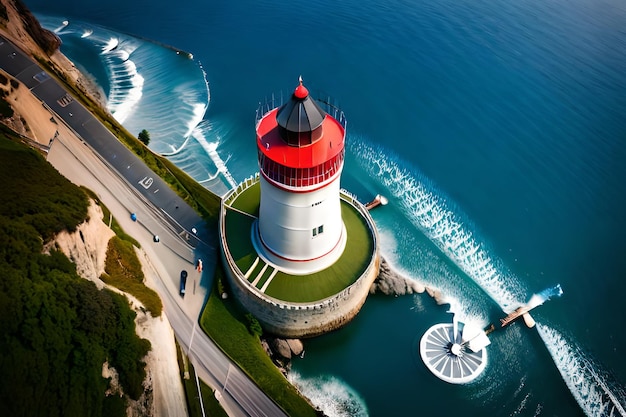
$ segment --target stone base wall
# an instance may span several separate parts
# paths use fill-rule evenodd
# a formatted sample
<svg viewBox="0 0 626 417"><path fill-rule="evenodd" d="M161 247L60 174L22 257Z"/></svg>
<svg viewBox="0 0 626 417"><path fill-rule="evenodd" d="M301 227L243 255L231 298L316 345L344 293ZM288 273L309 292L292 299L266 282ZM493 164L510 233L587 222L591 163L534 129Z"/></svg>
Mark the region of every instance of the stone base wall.
<svg viewBox="0 0 626 417"><path fill-rule="evenodd" d="M244 277L237 273L238 269L229 267L229 263L222 250L222 255L232 294L241 305L258 319L265 331L284 338L304 338L317 336L340 328L350 322L360 310L366 299L372 284L378 275L380 264L380 257L377 250L374 255L370 266L362 276L353 284L337 295L318 302L306 304L300 303L288 303L268 297L261 293L248 282Z"/></svg>

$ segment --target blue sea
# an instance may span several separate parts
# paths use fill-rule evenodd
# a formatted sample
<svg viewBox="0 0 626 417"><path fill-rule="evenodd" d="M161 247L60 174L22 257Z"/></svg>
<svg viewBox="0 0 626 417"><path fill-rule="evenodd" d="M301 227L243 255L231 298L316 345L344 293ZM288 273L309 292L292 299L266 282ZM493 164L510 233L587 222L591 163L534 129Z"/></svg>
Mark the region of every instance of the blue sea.
<svg viewBox="0 0 626 417"><path fill-rule="evenodd" d="M25 0L44 26L56 32L63 41L61 50L102 87L112 114L134 134L146 128L151 134L150 148L167 156L206 187L221 195L257 171L254 124L258 103L291 95L300 74L313 96L333 98L348 119L347 156L341 185L366 203L380 192L390 203L371 212L379 228L382 253L396 271L443 293L446 303L439 305L425 293L398 297L371 295L355 320L345 329L305 342L305 356L295 360L289 378L330 416L575 416L616 416L626 414L626 340L624 304L626 283L626 4L623 0L423 0L317 0L120 1ZM520 322L491 334L487 367L479 379L467 385L452 385L435 378L422 363L418 350L420 338L435 323L451 323L453 318L487 327L535 295L559 284L564 292L532 311L538 326L530 330Z"/></svg>

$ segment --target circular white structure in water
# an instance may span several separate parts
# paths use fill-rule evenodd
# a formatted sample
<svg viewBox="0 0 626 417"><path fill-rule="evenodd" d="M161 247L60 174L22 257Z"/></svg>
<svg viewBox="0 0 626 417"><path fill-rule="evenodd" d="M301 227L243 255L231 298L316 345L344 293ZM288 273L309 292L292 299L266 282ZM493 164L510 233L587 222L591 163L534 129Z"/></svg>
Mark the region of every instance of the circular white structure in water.
<svg viewBox="0 0 626 417"><path fill-rule="evenodd" d="M481 374L487 363L487 356L486 349L482 347L476 351L470 350L471 340L464 339L463 326L460 322L458 327L451 323L444 323L435 325L428 329L421 339L420 344L420 355L427 368L436 376L446 382L456 384L462 384L471 382Z"/></svg>

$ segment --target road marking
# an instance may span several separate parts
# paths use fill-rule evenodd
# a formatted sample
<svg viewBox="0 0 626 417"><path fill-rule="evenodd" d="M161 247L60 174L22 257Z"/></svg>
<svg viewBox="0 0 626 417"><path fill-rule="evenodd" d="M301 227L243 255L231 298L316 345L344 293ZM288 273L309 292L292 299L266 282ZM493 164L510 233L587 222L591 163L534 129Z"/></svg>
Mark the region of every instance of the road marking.
<svg viewBox="0 0 626 417"><path fill-rule="evenodd" d="M139 181L139 184L143 186L146 190L147 189L152 185L154 181L152 177L145 177Z"/></svg>

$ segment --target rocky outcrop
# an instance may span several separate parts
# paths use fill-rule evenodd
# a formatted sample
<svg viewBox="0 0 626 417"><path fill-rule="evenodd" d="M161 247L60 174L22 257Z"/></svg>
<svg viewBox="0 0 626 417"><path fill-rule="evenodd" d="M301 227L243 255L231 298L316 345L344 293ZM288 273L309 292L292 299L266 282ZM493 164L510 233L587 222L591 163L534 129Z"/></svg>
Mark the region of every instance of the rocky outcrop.
<svg viewBox="0 0 626 417"><path fill-rule="evenodd" d="M61 40L53 33L43 28L21 0L0 0L0 6L2 13L0 13L0 22L2 23L3 31L9 35L11 39L29 53L35 56L45 55L49 56L55 53L59 48L61 44Z"/></svg>
<svg viewBox="0 0 626 417"><path fill-rule="evenodd" d="M426 286L426 291L428 295L432 297L436 302L439 305L448 304L449 302L440 290L435 288L427 287Z"/></svg>
<svg viewBox="0 0 626 417"><path fill-rule="evenodd" d="M60 38L52 32L46 29L42 28L38 21L26 7L21 0L14 0L14 4L17 11L21 18L23 27L30 36L36 43L47 55L51 55L58 50L61 44Z"/></svg>
<svg viewBox="0 0 626 417"><path fill-rule="evenodd" d="M370 289L370 294L381 293L388 295L401 295L417 293L423 293L425 289L424 286L416 281L406 277L397 272L392 269L386 260L382 259L379 274L373 283Z"/></svg>
<svg viewBox="0 0 626 417"><path fill-rule="evenodd" d="M433 298L438 305L450 303L443 293L437 288L426 286L412 279L405 277L398 272L392 269L390 265L383 259L381 266L379 275L370 288L370 294L380 293L397 296L402 295L426 292L429 296Z"/></svg>
<svg viewBox="0 0 626 417"><path fill-rule="evenodd" d="M286 340L288 344L292 354L297 356L301 355L304 351L304 346L301 340L297 339L288 339Z"/></svg>
<svg viewBox="0 0 626 417"><path fill-rule="evenodd" d="M77 227L76 231L71 233L64 231L58 234L55 239L44 247L44 251L49 251L51 247L55 247L61 250L72 262L76 264L77 273L84 278L95 282L100 289L103 285L99 278L103 274L106 258L106 253L109 239L115 234L102 220L102 209L91 199L88 211L88 219Z"/></svg>
<svg viewBox="0 0 626 417"><path fill-rule="evenodd" d="M285 376L291 367L291 361L292 357L302 355L304 352L304 347L302 341L298 339L283 339L269 336L261 338L261 343L264 349L276 366L277 366Z"/></svg>

